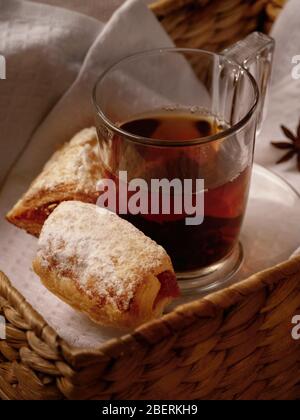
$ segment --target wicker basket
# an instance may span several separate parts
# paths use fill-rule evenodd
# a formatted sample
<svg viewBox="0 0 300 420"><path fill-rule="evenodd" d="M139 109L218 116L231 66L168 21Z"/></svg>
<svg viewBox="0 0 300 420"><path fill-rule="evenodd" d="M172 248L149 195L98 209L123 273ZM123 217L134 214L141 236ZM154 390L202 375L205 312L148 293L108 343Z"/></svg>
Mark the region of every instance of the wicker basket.
<svg viewBox="0 0 300 420"><path fill-rule="evenodd" d="M185 305L159 320L145 325L130 335L114 340L96 350L78 349L70 346L56 334L13 287L5 275L0 272L0 311L7 323L7 339L0 341L0 398L7 399L293 399L300 398L300 347L298 342L292 339L292 319L300 310L300 257L253 276L243 282L190 304ZM151 7L178 45L207 48L218 50L263 24L267 4L266 0L251 1L231 0L161 0ZM268 25L279 5L282 1L274 0L269 11Z"/></svg>
<svg viewBox="0 0 300 420"><path fill-rule="evenodd" d="M287 0L159 0L152 4L151 9L157 16L164 28L175 42L178 47L198 48L213 51L220 51L236 42L246 36L253 31L258 30L269 32L273 24Z"/></svg>
<svg viewBox="0 0 300 420"><path fill-rule="evenodd" d="M193 303L182 306L159 320L145 325L130 335L111 341L97 350L76 349L65 343L25 301L4 275L0 273L0 309L8 322L6 341L0 341L0 396L4 399L237 399L295 399L300 397L300 345L292 339L292 319L300 310L300 257L256 275L245 281Z"/></svg>

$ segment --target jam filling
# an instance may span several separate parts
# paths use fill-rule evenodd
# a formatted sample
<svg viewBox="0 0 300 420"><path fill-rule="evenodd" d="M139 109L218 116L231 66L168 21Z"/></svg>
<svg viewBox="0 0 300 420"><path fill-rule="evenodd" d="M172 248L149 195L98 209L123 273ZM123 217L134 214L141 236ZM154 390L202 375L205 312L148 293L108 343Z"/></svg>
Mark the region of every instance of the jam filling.
<svg viewBox="0 0 300 420"><path fill-rule="evenodd" d="M161 287L153 305L154 309L160 301L166 298L174 298L179 297L180 293L179 286L178 286L175 274L170 271L165 271L157 276L157 277L161 284Z"/></svg>

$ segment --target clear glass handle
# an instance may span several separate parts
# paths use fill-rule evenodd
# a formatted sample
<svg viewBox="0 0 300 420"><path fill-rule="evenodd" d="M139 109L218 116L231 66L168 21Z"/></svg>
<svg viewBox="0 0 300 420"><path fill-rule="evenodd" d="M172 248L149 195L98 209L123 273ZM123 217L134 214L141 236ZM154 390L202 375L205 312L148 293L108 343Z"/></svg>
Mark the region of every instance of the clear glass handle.
<svg viewBox="0 0 300 420"><path fill-rule="evenodd" d="M274 39L260 32L254 32L244 39L223 51L223 55L232 59L248 70L256 80L260 93L260 99L257 112L258 124L258 131L260 131L264 118L266 110L265 107L266 100L271 77L272 67L275 44Z"/></svg>

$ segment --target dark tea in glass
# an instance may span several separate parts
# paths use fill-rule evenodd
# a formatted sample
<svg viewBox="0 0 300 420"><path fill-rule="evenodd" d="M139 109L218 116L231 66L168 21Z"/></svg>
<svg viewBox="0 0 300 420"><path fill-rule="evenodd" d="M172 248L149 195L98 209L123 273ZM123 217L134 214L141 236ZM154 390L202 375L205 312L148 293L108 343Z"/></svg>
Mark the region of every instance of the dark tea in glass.
<svg viewBox="0 0 300 420"><path fill-rule="evenodd" d="M166 249L172 260L176 272L195 271L222 260L232 251L238 240L247 200L250 174L250 169L248 165L238 174L232 172L235 163L230 152L234 138L230 143L230 148L221 144L208 143L197 150L187 147L164 149L150 145L146 148L137 146L131 157L131 166L134 170L134 176L148 181L148 214L138 214L132 215L127 208L127 214L122 216ZM214 135L225 129L224 124L211 117L178 111L153 112L139 116L119 125L124 130L139 137L175 142L197 139ZM190 226L186 224L186 215L184 211L180 214L176 214L172 211L174 207L175 194L171 192L170 214L151 214L151 201L152 197L150 180L155 179L166 179L170 181L177 178L182 180L187 179L201 179L205 180L204 203L204 219L202 224ZM112 144L109 166L104 162L105 176L114 180L118 189L124 180L118 178L118 171L122 165L122 160L126 153L122 136L115 135ZM126 196L130 197L133 193L128 191ZM161 189L159 193L161 198L164 193ZM119 210L119 203L117 203L117 213Z"/></svg>

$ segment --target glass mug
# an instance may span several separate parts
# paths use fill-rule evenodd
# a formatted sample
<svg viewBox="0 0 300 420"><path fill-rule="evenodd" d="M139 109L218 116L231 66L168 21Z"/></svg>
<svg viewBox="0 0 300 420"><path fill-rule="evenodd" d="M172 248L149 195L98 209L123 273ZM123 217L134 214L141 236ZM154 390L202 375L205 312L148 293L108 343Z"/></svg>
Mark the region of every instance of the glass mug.
<svg viewBox="0 0 300 420"><path fill-rule="evenodd" d="M234 274L242 263L243 253L239 238L247 203L251 174L256 133L262 121L265 99L271 72L274 42L270 37L259 33L255 33L219 54L189 49L162 49L137 54L121 60L100 76L94 89L93 98L96 111L96 124L100 147L101 164L104 170L104 179L115 183L115 200L109 196L107 183L102 189L103 205L118 213L166 249L171 258L183 291L198 288L205 290L220 285ZM184 206L178 207L178 196L184 202L186 192L179 187L189 180L190 210L196 211L201 204L203 213L201 222L187 224L187 212ZM139 203L147 202L145 211L130 211L128 203L133 194L130 183L137 179L142 180ZM154 198L161 204L165 193L169 203L168 211L151 211ZM168 191L152 180L167 180L172 186Z"/></svg>

